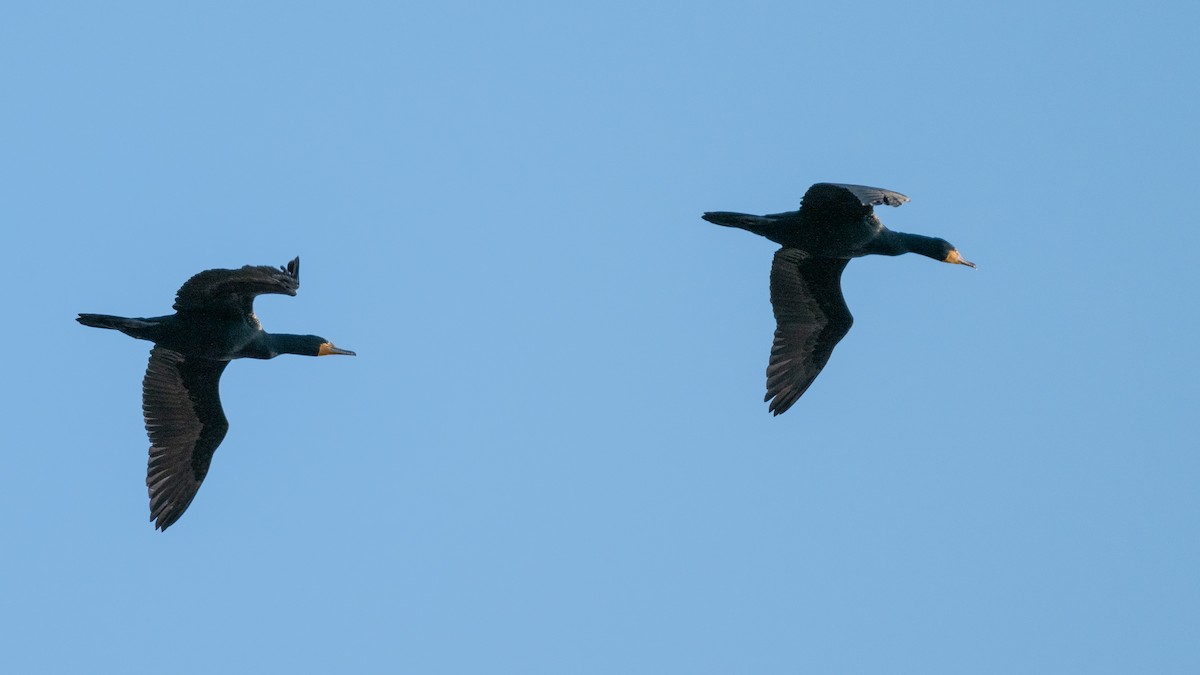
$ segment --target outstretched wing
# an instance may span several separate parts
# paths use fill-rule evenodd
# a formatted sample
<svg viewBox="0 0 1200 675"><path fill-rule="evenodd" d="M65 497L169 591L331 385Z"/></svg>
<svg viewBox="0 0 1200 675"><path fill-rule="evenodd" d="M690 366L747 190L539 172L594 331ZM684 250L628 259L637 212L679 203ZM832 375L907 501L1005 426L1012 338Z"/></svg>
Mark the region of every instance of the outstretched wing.
<svg viewBox="0 0 1200 675"><path fill-rule="evenodd" d="M189 279L178 291L174 309L178 311L187 311L252 314L253 298L262 294L281 294L296 296L299 285L299 261L298 256L280 269L268 266L245 266L239 269L214 269L201 272Z"/></svg>
<svg viewBox="0 0 1200 675"><path fill-rule="evenodd" d="M866 186L828 183L816 183L808 189L802 199L800 213L803 217L819 222L836 223L860 218L872 212L875 205L888 205L896 207L911 200L907 196L890 190Z"/></svg>
<svg viewBox="0 0 1200 675"><path fill-rule="evenodd" d="M781 248L774 256L771 274L771 299L777 324L767 372L767 393L764 401L770 401L769 410L775 415L783 414L806 391L828 361L835 346L849 332L853 319L845 303L840 285L840 277L849 260L813 257L798 248Z"/></svg>
<svg viewBox="0 0 1200 675"><path fill-rule="evenodd" d="M147 478L151 515L158 529L164 530L176 521L189 506L208 470L214 453L229 428L219 398L219 379L228 362L186 358L177 352L156 345L152 350L143 383L143 408L147 432L151 442Z"/></svg>
<svg viewBox="0 0 1200 675"><path fill-rule="evenodd" d="M861 205L868 206L886 205L896 207L910 201L909 197L900 193L876 187L846 184L817 184L843 189L858 199Z"/></svg>

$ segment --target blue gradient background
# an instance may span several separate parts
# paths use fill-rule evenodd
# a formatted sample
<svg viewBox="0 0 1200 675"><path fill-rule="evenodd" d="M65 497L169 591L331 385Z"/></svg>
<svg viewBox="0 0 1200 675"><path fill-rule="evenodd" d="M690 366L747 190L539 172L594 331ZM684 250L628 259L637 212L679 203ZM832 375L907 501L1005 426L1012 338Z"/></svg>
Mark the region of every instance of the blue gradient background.
<svg viewBox="0 0 1200 675"><path fill-rule="evenodd" d="M3 224L4 450L0 455L0 671L12 673L157 672L649 673L1179 673L1200 671L1200 461L1193 436L1198 387L1194 194L1200 147L1195 3L586 3L141 3L13 3L0 10L0 220ZM164 535L148 524L140 385L149 345L74 324L76 311L149 316L168 311L177 286L199 269L283 262L303 257L301 295L261 298L256 307L268 330L323 334L359 357L234 363L221 383L231 429L190 512ZM771 419L761 398L773 322L768 300L769 242L700 221L703 210L783 211L817 180L874 184L908 193L913 203L880 213L893 229L945 237L981 267L974 271L913 256L855 261L843 280L856 323L813 388L786 416Z"/></svg>

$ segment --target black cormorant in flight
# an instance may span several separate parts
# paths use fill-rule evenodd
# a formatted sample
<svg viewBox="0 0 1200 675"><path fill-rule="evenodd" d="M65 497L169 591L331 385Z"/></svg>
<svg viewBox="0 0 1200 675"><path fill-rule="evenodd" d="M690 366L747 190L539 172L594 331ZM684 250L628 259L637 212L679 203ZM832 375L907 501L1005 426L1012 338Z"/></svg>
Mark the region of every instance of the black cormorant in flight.
<svg viewBox="0 0 1200 675"><path fill-rule="evenodd" d="M230 360L240 358L270 359L282 353L317 356L354 353L338 348L326 339L313 335L272 334L264 331L253 311L253 299L260 294L296 295L299 284L299 258L282 267L246 266L239 269L211 269L192 276L178 291L172 315L149 318L128 318L96 314L80 314L77 320L87 326L120 330L129 336L154 342L143 384L143 410L150 443L147 480L152 518L161 531L172 525L188 508L209 468L214 453L229 428L217 391L220 376Z"/></svg>
<svg viewBox="0 0 1200 675"><path fill-rule="evenodd" d="M730 212L707 212L702 218L715 224L748 230L783 245L774 255L770 281L771 299L777 324L768 368L766 401L770 401L769 409L775 416L787 411L808 388L825 365L837 343L848 333L853 320L841 292L840 277L850 258L873 254L893 256L913 252L945 262L976 267L962 258L957 249L943 239L891 231L885 227L872 210L875 205L899 206L909 201L907 196L885 189L856 185L820 183L812 185L803 197L800 210L762 216Z"/></svg>

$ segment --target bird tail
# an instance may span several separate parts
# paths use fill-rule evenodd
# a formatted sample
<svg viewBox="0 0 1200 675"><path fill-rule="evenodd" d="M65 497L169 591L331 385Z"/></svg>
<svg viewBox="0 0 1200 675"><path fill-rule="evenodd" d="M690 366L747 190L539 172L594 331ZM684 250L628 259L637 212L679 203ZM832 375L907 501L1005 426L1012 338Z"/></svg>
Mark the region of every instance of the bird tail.
<svg viewBox="0 0 1200 675"><path fill-rule="evenodd" d="M86 326L100 328L118 330L130 336L145 339L147 330L155 327L155 323L141 319L129 318L100 314L80 313L77 318L78 322Z"/></svg>
<svg viewBox="0 0 1200 675"><path fill-rule="evenodd" d="M770 237L775 228L776 222L773 218L735 212L705 212L702 217L706 221L723 226L743 229L762 236Z"/></svg>

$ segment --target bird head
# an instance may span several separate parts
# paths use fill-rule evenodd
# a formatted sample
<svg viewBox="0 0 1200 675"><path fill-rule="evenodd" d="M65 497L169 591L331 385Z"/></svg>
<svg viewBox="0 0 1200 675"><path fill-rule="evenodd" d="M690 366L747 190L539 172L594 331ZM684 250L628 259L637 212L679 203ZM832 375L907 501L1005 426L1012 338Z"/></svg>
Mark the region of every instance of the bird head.
<svg viewBox="0 0 1200 675"><path fill-rule="evenodd" d="M341 355L356 355L355 352L338 348L325 338L315 335L269 334L270 344L275 354L290 354L310 356Z"/></svg>
<svg viewBox="0 0 1200 675"><path fill-rule="evenodd" d="M964 259L956 248L947 241L943 239L936 239L934 240L938 250L936 255L932 256L946 263L966 265L972 268L976 268L975 264Z"/></svg>

